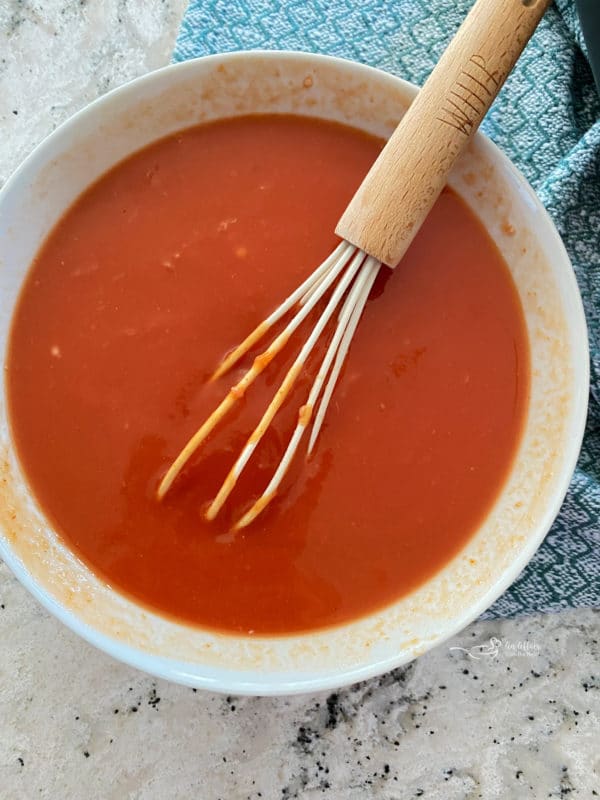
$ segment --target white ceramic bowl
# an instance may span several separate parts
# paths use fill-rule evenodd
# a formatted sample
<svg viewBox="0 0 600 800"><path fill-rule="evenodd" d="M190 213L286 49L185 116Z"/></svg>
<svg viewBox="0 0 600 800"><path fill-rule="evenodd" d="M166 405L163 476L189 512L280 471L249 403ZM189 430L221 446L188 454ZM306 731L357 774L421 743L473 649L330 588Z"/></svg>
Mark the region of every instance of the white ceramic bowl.
<svg viewBox="0 0 600 800"><path fill-rule="evenodd" d="M331 630L287 637L244 637L206 632L161 618L109 588L63 546L29 492L16 457L7 421L5 385L0 399L0 554L16 575L48 610L88 641L117 658L154 675L193 686L236 694L289 694L337 687L381 673L408 661L451 636L487 608L517 576L541 542L558 511L573 472L584 429L588 390L587 334L580 297L569 260L552 223L528 184L496 147L479 133L455 170L451 182L487 226L511 269L525 312L531 351L531 397L523 439L506 485L486 520L461 552L443 570L416 591L378 613ZM379 135L389 135L417 89L380 71L342 60L304 54L252 52L211 57L167 67L111 92L63 124L33 152L0 193L0 349L5 352L13 308L32 258L53 225L82 190L124 156L173 131L216 118L258 112L290 112L342 121Z"/></svg>

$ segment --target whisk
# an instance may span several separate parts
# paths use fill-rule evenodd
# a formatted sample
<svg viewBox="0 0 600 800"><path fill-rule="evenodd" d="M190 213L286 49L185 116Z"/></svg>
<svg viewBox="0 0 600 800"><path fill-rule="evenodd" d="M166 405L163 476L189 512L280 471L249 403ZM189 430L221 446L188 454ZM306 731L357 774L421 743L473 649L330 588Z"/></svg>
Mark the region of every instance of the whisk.
<svg viewBox="0 0 600 800"><path fill-rule="evenodd" d="M167 471L158 488L158 499L162 499L192 455L283 347L316 306L325 304L312 330L263 415L205 513L208 520L216 518L270 424L293 387L315 345L337 311L335 329L304 406L299 409L297 423L284 454L266 489L234 526L237 530L250 524L273 499L308 427L313 423L306 452L312 453L337 381L372 286L382 265L393 269L401 259L444 186L452 166L479 125L551 0L477 0L424 86L407 111L341 217L335 232L343 240L320 266L221 362L211 379L224 375L286 315L292 314L287 325L260 355L188 442Z"/></svg>

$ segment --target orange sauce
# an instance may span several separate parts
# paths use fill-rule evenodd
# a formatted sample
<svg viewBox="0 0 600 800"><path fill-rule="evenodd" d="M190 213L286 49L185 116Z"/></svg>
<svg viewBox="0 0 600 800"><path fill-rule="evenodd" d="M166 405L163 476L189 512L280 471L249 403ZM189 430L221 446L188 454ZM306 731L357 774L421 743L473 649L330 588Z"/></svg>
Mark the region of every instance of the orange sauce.
<svg viewBox="0 0 600 800"><path fill-rule="evenodd" d="M35 497L68 545L110 585L160 613L216 630L279 634L333 626L381 608L417 587L461 549L488 512L511 466L525 415L529 382L528 347L520 303L505 263L480 223L457 195L446 189L397 270L382 269L362 318L312 459L297 458L278 496L250 528L232 533L232 525L265 488L296 424L327 337L255 453L243 477L215 523L202 516L283 377L307 330L300 331L240 400L160 502L155 498L159 481L183 445L243 374L242 366L213 382L208 381L223 355L242 340L335 246L334 225L383 143L350 128L308 119L266 116L241 118L191 129L155 143L114 168L83 194L54 228L32 266L14 316L8 363L10 417L17 450ZM243 362L246 369L262 349L256 347Z"/></svg>

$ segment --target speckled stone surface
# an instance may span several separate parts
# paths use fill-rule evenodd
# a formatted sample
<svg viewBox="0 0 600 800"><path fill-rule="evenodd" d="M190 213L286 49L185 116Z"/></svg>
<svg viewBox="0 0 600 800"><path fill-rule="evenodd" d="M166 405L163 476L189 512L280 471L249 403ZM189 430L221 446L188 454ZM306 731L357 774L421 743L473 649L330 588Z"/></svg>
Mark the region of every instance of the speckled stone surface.
<svg viewBox="0 0 600 800"><path fill-rule="evenodd" d="M0 800L29 800L33 798L126 800L274 798L438 798L442 800L519 800L527 798L592 798L600 795L600 614L591 610L571 611L552 616L475 623L459 636L405 668L337 693L287 699L224 698L152 680L92 649L47 614L0 563ZM0 0L0 183L53 127L104 91L168 61L185 0L42 0Z"/></svg>

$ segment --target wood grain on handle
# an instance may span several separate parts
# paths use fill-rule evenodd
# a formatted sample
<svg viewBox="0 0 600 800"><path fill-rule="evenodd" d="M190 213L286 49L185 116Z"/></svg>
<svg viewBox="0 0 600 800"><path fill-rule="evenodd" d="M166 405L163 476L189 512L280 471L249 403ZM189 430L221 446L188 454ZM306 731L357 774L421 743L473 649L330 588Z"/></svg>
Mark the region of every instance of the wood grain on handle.
<svg viewBox="0 0 600 800"><path fill-rule="evenodd" d="M445 184L450 170L483 118L535 29L551 0L477 0L474 6L359 188L338 223L336 233L389 266L398 264Z"/></svg>

